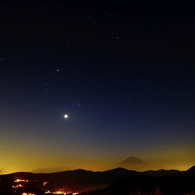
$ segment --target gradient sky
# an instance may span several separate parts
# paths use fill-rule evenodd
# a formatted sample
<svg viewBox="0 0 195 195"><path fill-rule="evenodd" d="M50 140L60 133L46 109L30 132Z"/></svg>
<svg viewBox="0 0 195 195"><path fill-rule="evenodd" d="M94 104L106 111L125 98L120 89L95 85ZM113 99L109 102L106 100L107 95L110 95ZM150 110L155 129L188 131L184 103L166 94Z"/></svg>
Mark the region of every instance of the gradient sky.
<svg viewBox="0 0 195 195"><path fill-rule="evenodd" d="M126 158L133 155L160 168L185 170L195 164L195 59L194 53L195 49L195 22L194 1L183 1L171 2L167 0L161 1L129 1L121 0L95 1L60 0L52 1L32 0L26 1L20 0L5 0L0 3L0 126L0 165L7 173L18 171L32 171L37 169L52 168L52 170L63 170L81 168L95 170L103 170L112 168ZM64 114L68 114L70 118L64 119Z"/></svg>

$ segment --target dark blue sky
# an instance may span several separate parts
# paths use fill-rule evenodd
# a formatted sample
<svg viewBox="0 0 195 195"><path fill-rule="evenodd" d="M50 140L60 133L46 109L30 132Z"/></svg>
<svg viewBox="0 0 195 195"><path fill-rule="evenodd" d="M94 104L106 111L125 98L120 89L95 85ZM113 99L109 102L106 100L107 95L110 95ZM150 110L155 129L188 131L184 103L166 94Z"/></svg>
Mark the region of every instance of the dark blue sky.
<svg viewBox="0 0 195 195"><path fill-rule="evenodd" d="M2 1L0 11L1 16L0 73L0 140L2 151L0 165L9 171L30 171L34 169L55 167L70 168L82 168L99 170L111 167L130 155L134 155L161 168L171 168L186 169L195 163L194 127L195 121L195 93L194 89L195 77L194 37L195 31L194 24L195 18L193 1L179 1L175 2L163 1L152 1L148 2L140 1L60 1L8 1ZM68 120L63 118L64 114L69 114Z"/></svg>

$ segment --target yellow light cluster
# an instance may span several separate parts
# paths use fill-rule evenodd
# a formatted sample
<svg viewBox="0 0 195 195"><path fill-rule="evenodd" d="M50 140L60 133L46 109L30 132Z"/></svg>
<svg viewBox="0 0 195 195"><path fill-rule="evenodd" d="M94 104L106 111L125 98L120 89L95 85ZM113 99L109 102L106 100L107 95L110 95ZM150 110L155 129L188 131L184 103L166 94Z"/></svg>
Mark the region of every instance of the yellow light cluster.
<svg viewBox="0 0 195 195"><path fill-rule="evenodd" d="M71 192L57 191L56 192L52 192L52 194L61 194L64 195L72 193ZM77 192L71 194L76 195L79 193Z"/></svg>
<svg viewBox="0 0 195 195"><path fill-rule="evenodd" d="M23 187L23 185L19 184L15 186L12 186L12 188L16 188Z"/></svg>
<svg viewBox="0 0 195 195"><path fill-rule="evenodd" d="M66 194L66 192L60 191L57 191L53 193L57 194Z"/></svg>
<svg viewBox="0 0 195 195"><path fill-rule="evenodd" d="M29 182L29 180L17 179L13 182L17 183L22 182Z"/></svg>

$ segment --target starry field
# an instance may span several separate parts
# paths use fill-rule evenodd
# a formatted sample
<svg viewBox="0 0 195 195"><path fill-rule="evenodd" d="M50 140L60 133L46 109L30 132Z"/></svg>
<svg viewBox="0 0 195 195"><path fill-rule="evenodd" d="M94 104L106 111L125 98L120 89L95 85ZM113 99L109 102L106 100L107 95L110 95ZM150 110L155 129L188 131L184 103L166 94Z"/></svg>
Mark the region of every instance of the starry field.
<svg viewBox="0 0 195 195"><path fill-rule="evenodd" d="M120 0L113 1L65 0L48 1L38 0L1 0L0 5L0 151L1 156L0 165L7 173L18 171L32 171L38 169L62 170L82 168L90 170L105 170L111 168L129 156L135 156L159 168L186 170L195 164L195 89L195 59L194 55L195 47L195 22L194 1L186 0L170 1L166 0L140 1L136 0L132 1Z"/></svg>

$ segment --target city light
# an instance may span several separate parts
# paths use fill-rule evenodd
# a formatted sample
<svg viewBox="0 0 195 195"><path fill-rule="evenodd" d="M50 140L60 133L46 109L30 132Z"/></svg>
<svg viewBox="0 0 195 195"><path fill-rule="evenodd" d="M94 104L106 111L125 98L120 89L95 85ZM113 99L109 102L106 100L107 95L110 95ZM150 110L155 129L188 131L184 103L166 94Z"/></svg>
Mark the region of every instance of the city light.
<svg viewBox="0 0 195 195"><path fill-rule="evenodd" d="M19 179L17 179L13 181L16 183L23 182L29 182L29 180Z"/></svg>

